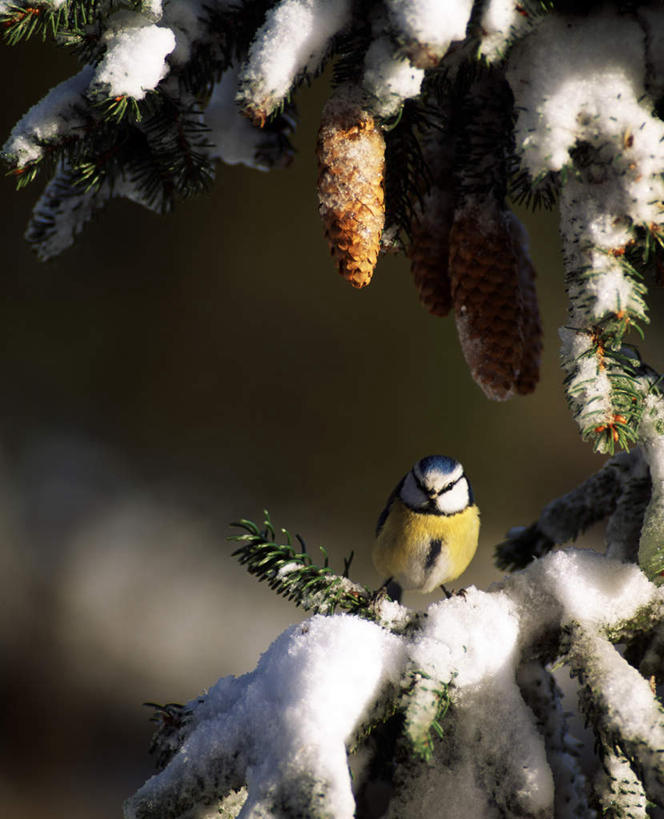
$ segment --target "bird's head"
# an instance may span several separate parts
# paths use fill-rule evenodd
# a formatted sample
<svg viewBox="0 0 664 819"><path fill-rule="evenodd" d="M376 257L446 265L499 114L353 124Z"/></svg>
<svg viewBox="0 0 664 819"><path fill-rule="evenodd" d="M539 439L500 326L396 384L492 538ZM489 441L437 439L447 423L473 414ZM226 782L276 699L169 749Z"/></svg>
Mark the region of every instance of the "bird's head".
<svg viewBox="0 0 664 819"><path fill-rule="evenodd" d="M399 494L402 501L410 508L417 511L441 515L452 515L462 511L474 502L472 490L461 464L455 459L440 455L432 455L419 460L404 478Z"/></svg>

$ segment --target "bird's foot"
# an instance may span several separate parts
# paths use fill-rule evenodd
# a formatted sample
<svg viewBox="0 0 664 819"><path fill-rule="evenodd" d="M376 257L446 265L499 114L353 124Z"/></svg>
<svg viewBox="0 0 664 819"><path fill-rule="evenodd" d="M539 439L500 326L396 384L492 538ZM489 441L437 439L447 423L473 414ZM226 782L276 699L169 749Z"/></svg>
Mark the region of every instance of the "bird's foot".
<svg viewBox="0 0 664 819"><path fill-rule="evenodd" d="M401 603L402 587L392 578L388 578L374 593L372 604L375 606L382 602L384 599L388 598L395 602Z"/></svg>
<svg viewBox="0 0 664 819"><path fill-rule="evenodd" d="M460 597L465 599L467 593L465 588L460 589L455 592L449 592L445 586L441 584L441 588L445 595L446 599L449 599L456 596Z"/></svg>

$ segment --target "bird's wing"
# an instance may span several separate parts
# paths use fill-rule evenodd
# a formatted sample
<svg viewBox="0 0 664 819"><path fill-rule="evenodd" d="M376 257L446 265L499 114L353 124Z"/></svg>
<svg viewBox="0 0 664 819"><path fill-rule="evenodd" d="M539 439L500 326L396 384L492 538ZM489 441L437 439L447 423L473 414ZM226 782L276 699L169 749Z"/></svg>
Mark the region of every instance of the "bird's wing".
<svg viewBox="0 0 664 819"><path fill-rule="evenodd" d="M378 536L382 529L386 520L393 502L398 495L405 480L405 475L397 485L388 498L384 508L379 516L376 526L375 536Z"/></svg>

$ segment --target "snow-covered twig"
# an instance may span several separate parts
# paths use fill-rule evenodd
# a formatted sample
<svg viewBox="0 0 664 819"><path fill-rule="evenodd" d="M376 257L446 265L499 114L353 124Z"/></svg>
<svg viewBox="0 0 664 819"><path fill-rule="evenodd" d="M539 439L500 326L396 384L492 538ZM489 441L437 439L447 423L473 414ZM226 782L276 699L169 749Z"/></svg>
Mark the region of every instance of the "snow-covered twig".
<svg viewBox="0 0 664 819"><path fill-rule="evenodd" d="M611 557L635 560L645 507L650 497L650 483L647 465L640 450L636 449L629 453L619 453L608 460L600 470L574 489L548 504L542 511L538 520L528 527L515 527L508 532L506 540L497 547L496 560L499 567L512 570L525 567L532 559L543 556L555 546L573 541L593 524L608 518L607 535L607 552Z"/></svg>
<svg viewBox="0 0 664 819"><path fill-rule="evenodd" d="M355 806L346 750L370 747L371 733L402 712L402 732L394 747L388 816L433 815L443 799L452 815L483 815L496 809L504 815L550 816L557 800L570 798L578 815L586 815L583 779L570 755L571 745L555 691L541 665L559 658L584 682L584 700L603 737L620 748L636 766L648 799L663 806L661 754L664 743L661 710L647 681L622 659L609 640L621 641L638 626L664 621L664 590L659 590L636 568L588 551L568 550L549 555L485 593L471 587L465 594L434 604L408 629L391 629L352 615L317 616L282 633L247 676L222 678L209 692L185 705L186 721L160 731L169 762L125 804L127 819L167 819L213 811L230 793L246 786L246 800L236 816L291 815L353 817ZM422 759L423 738L428 732L431 764ZM631 708L633 694L623 693L638 691L638 709Z"/></svg>

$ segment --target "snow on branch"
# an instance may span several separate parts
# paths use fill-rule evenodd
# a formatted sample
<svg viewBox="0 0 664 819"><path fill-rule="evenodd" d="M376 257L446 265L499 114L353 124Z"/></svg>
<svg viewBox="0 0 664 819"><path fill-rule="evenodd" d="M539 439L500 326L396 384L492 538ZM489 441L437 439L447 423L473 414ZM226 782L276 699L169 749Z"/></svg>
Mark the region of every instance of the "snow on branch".
<svg viewBox="0 0 664 819"><path fill-rule="evenodd" d="M86 123L86 101L83 95L89 86L93 76L93 68L86 65L79 73L56 86L38 103L31 108L14 127L3 148L3 158L13 166L15 174L20 177L30 172L35 165L43 159L50 146L63 145L69 140L80 139L80 135Z"/></svg>
<svg viewBox="0 0 664 819"><path fill-rule="evenodd" d="M95 75L90 87L90 94L95 95L101 94L104 98L130 97L139 101L165 77L169 69L166 58L174 49L176 44L175 34L170 29L152 23L140 14L122 10L110 18L103 40L105 52L95 71Z"/></svg>
<svg viewBox="0 0 664 819"><path fill-rule="evenodd" d="M646 277L660 276L664 258L664 186L662 172L664 66L660 56L664 17L656 3L608 3L571 15L564 1L468 0L254 0L241 4L225 0L151 0L120 9L114 3L19 1L0 5L5 40L14 43L38 33L69 46L85 66L77 76L51 92L21 120L5 146L4 157L21 185L33 180L42 166L52 173L65 161L79 185L80 213L93 213L101 203L98 190L131 191L131 199L166 212L181 198L200 193L213 178L215 159L262 168L287 165L292 153L287 137L294 125L290 100L303 81L313 81L328 58L334 61L332 98L324 110L319 146L321 213L338 271L356 287L370 283L381 250L405 250L412 259L415 282L424 306L441 316L452 310L470 372L489 398L501 400L533 391L538 380L542 335L527 237L510 212L505 198L550 205L559 197L569 316L561 335L568 402L583 435L602 453L645 443L639 430L646 397L624 339L647 324ZM66 246L85 220L66 221L50 193L39 202L39 219L54 226L50 234L28 231L43 257ZM198 119L207 139L182 140L183 124ZM170 172L189 166L194 173Z"/></svg>
<svg viewBox="0 0 664 819"><path fill-rule="evenodd" d="M593 524L608 519L607 536L607 554L618 559L635 561L638 549L638 540L642 525L644 509L650 498L650 481L647 466L640 451L636 449L629 453L619 453L608 460L599 471L573 490L548 504L542 511L538 520L528 527L515 527L508 533L506 541L497 547L497 563L500 568L512 570L525 567L534 558L541 557L555 546L574 541Z"/></svg>
<svg viewBox="0 0 664 819"><path fill-rule="evenodd" d="M231 66L222 75L219 81L214 84L212 92L204 113L205 124L209 129L207 136L210 146L210 155L230 165L239 163L261 170L267 171L273 167L287 166L293 158L293 150L286 136L294 129L295 120L286 110L263 128L253 127L248 119L242 115L235 101L238 90L238 74L236 66Z"/></svg>
<svg viewBox="0 0 664 819"><path fill-rule="evenodd" d="M162 770L147 781L125 805L125 819L167 819L194 815L265 816L353 817L378 784L387 792L386 816L433 816L444 802L450 815L588 816L591 803L607 804L623 791L626 778L653 803L663 807L664 713L649 682L620 655L614 644L629 641L637 631L651 631L664 622L664 591L651 584L637 568L592 552L569 550L552 553L484 593L472 587L463 594L434 604L414 617L379 594L355 614L318 615L285 631L262 656L255 670L239 678L223 677L208 692L181 707L167 706L153 742ZM608 762L592 793L578 765L576 744L568 729L558 690L544 665L556 661L566 664L581 681L581 703L596 734L597 752ZM265 566L265 577L279 578L279 568Z"/></svg>
<svg viewBox="0 0 664 819"><path fill-rule="evenodd" d="M249 49L247 61L240 73L240 85L239 100L250 118L262 124L284 100L297 79L318 70L331 40L350 20L350 0L282 0L268 12L264 23L258 31Z"/></svg>
<svg viewBox="0 0 664 819"><path fill-rule="evenodd" d="M548 16L510 53L507 75L515 95L517 118L515 137L521 148L521 162L536 181L556 173L561 182L561 229L567 288L570 297L569 320L561 331L563 363L569 404L582 432L601 451L612 452L616 443L625 447L638 440L637 429L644 399L637 388L622 343L627 332L648 322L642 269L650 263L664 231L661 144L664 139L664 123L653 113L654 103L645 90L652 72L644 45L644 30L639 20L608 8L589 17Z"/></svg>
<svg viewBox="0 0 664 819"><path fill-rule="evenodd" d="M664 268L664 59L664 12L653 2L582 4L585 13L570 13L570 3L496 0L249 0L146 0L129 4L18 0L0 3L0 30L11 45L37 34L67 46L81 62L82 70L51 91L17 123L2 154L20 187L46 171L52 176L26 233L43 259L63 250L112 196L123 196L161 212L209 188L217 159L264 169L287 165L293 154L288 137L295 124L292 97L303 82L314 81L327 59L333 61L332 93L323 110L318 142L320 215L338 271L356 288L369 285L382 251L404 251L410 257L417 291L425 307L439 317L451 312L471 375L488 398L499 401L532 392L538 384L542 331L526 231L510 211L508 197L534 205L560 203L560 225L569 313L560 335L567 401L583 437L603 454L638 447L650 473L651 493L641 520L630 512L632 492L640 510L639 477L622 489L611 516L616 555L632 554L638 528L638 560L649 578L664 579L664 412L658 374L642 361L630 340L648 324L647 281L661 281ZM539 550L565 533L546 533Z"/></svg>
<svg viewBox="0 0 664 819"><path fill-rule="evenodd" d="M386 0L388 16L397 36L405 46L405 50L416 65L423 67L434 67L447 51L453 41L460 41L464 39L474 0L457 0L453 2L441 3L434 0Z"/></svg>
<svg viewBox="0 0 664 819"><path fill-rule="evenodd" d="M546 553L554 546L574 540L593 523L607 519L607 555L622 560L637 561L648 577L657 583L664 583L664 399L658 386L660 377L634 357L634 352L630 350L630 372L633 376L631 384L641 402L636 436L640 446L627 453L621 453L608 460L601 470L575 489L546 506L537 522L527 527L514 527L507 535L507 539L497 547L497 564L502 568L512 569L524 567L529 561Z"/></svg>
<svg viewBox="0 0 664 819"><path fill-rule="evenodd" d="M579 623L568 626L565 638L566 648L565 653L572 675L578 677L582 687L579 699L581 709L594 730L597 743L603 749L615 749L628 760L641 781L648 799L661 807L664 803L664 766L661 758L664 753L664 711L654 695L650 683L618 653L611 644Z"/></svg>

